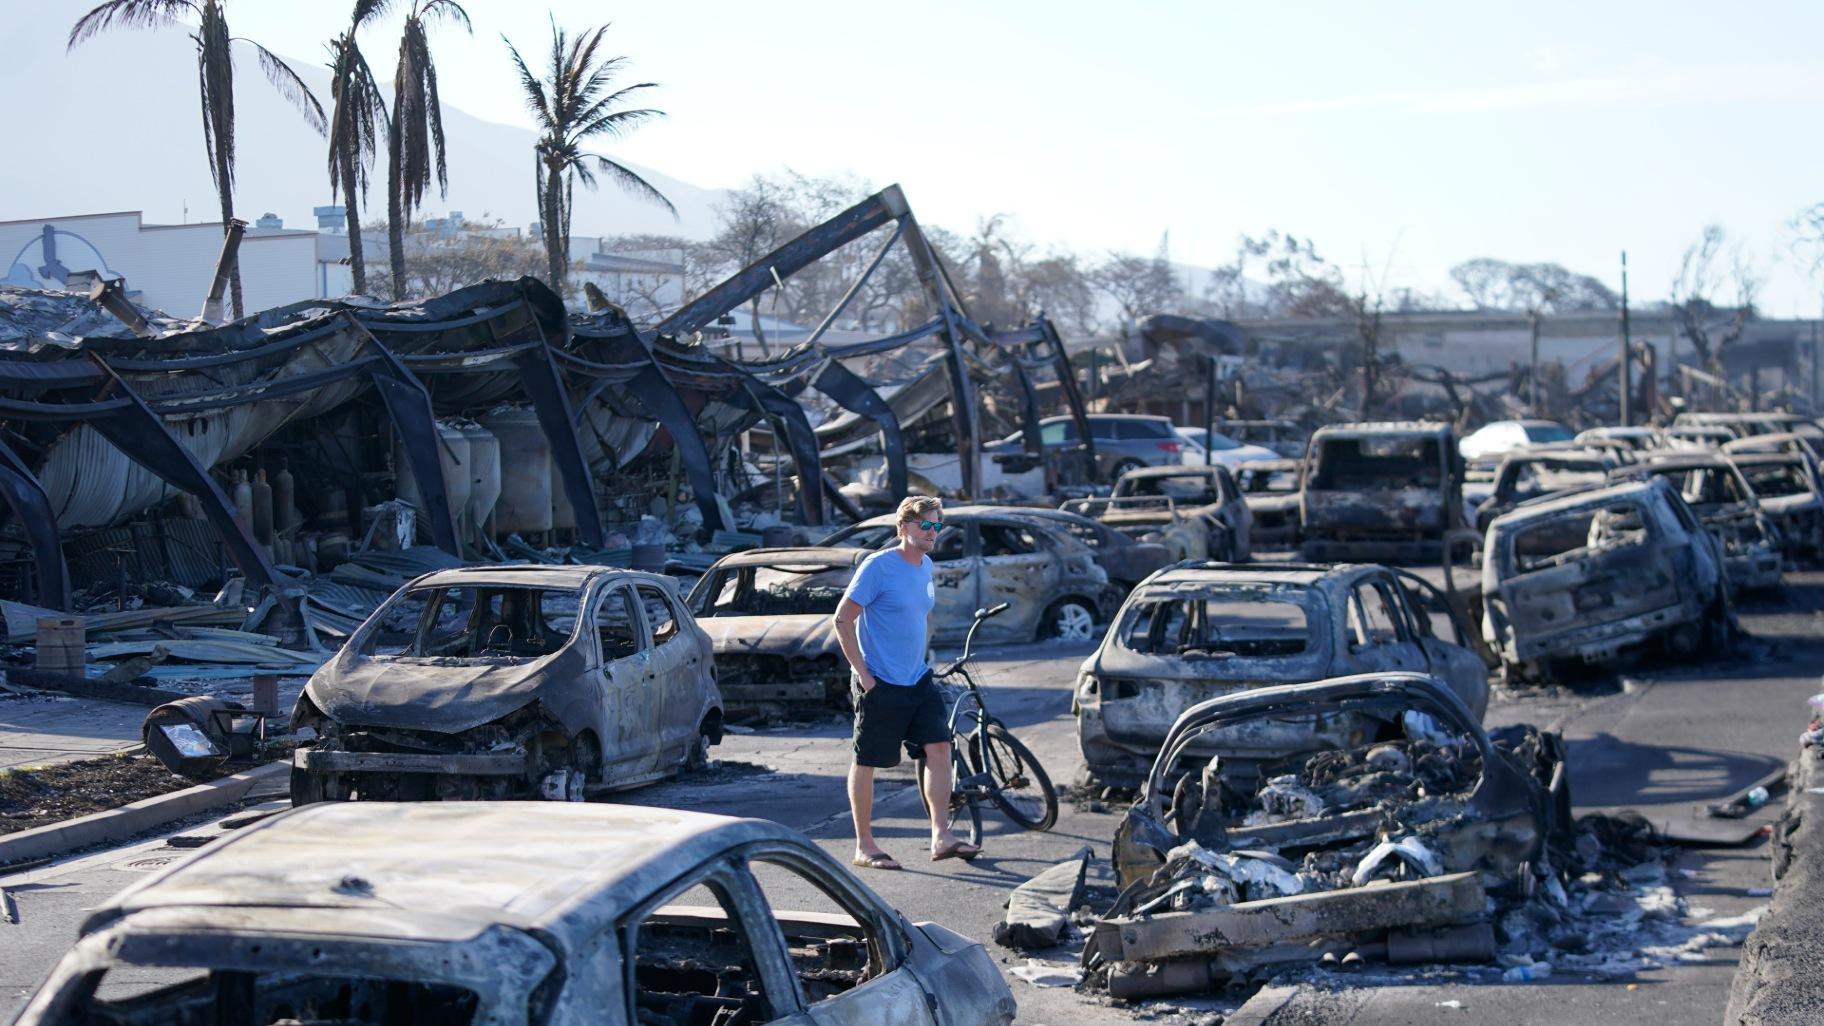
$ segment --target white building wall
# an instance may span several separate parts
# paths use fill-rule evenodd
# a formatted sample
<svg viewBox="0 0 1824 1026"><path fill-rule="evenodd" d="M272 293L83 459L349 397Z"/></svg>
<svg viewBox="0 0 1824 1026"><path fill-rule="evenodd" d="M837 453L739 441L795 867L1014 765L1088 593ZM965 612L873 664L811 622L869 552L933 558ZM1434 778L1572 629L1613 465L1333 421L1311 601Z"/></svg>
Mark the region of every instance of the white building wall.
<svg viewBox="0 0 1824 1026"><path fill-rule="evenodd" d="M36 275L43 262L41 237L46 224L60 231L56 241L58 259L70 272L91 270L121 276L141 304L183 317L201 311L224 240L220 223L162 226L145 226L138 211L0 223L0 280L46 288L59 288L62 284ZM315 231L260 232L252 229L242 240L240 259L245 311L250 314L259 310L319 296Z"/></svg>

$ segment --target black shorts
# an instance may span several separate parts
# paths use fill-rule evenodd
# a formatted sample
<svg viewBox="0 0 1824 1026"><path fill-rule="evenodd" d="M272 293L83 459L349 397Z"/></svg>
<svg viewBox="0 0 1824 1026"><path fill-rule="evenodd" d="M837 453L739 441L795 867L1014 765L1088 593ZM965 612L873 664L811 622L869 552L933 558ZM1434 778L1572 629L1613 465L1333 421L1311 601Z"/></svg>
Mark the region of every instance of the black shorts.
<svg viewBox="0 0 1824 1026"><path fill-rule="evenodd" d="M852 677L852 696L855 708L853 745L856 764L878 768L892 768L900 763L899 750L903 744L909 757L921 758L925 744L951 741L947 707L943 695L928 670L916 684L905 686L878 680L872 691L862 693Z"/></svg>

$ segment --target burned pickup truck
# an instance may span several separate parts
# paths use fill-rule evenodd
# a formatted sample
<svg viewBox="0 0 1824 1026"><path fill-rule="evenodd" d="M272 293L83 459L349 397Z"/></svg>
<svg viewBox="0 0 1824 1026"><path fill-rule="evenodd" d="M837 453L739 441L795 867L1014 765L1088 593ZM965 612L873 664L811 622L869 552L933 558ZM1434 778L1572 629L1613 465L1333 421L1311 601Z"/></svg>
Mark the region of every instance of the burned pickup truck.
<svg viewBox="0 0 1824 1026"><path fill-rule="evenodd" d="M1656 478L1536 500L1494 520L1485 536L1482 570L1485 638L1513 674L1549 678L1560 661L1604 662L1615 658L1623 649L1657 642L1677 658L1725 645L1734 629L1721 548L1668 480Z"/></svg>
<svg viewBox="0 0 1824 1026"><path fill-rule="evenodd" d="M1135 539L1164 545L1173 560L1214 559L1230 562L1247 562L1251 554L1251 513L1228 467L1215 464L1196 466L1175 466L1132 469L1120 476L1109 498L1091 498L1064 503L1063 510L1089 516Z"/></svg>
<svg viewBox="0 0 1824 1026"><path fill-rule="evenodd" d="M1098 650L1082 664L1073 701L1079 744L1092 778L1116 786L1137 786L1181 711L1207 699L1278 684L1302 682L1373 670L1426 672L1442 679L1479 718L1487 704L1489 671L1467 631L1424 581L1410 574L1374 565L1313 566L1278 564L1241 566L1189 562L1160 572L1137 589L1119 611ZM1322 738L1309 737L1310 724L1264 728L1246 744L1254 757L1276 757L1318 742L1345 743L1363 725L1340 719L1321 724ZM1427 610L1441 608L1449 638L1439 637Z"/></svg>
<svg viewBox="0 0 1824 1026"><path fill-rule="evenodd" d="M1462 491L1464 468L1453 426L1442 423L1393 422L1344 424L1320 428L1311 439L1300 488L1301 553L1308 561L1369 560L1384 562L1432 561L1440 556L1446 536L1462 526Z"/></svg>
<svg viewBox="0 0 1824 1026"><path fill-rule="evenodd" d="M712 641L718 686L730 721L812 716L847 702L849 671L834 631L833 616L857 565L870 554L867 550L840 546L746 550L721 558L696 582L686 603Z"/></svg>
<svg viewBox="0 0 1824 1026"><path fill-rule="evenodd" d="M1520 725L1489 732L1443 682L1423 674L1377 673L1239 692L1194 705L1175 720L1114 840L1113 859L1123 893L1094 929L1082 957L1117 998L1191 992L1248 980L1279 965L1353 953L1399 962L1491 958L1495 947L1488 902L1519 901L1546 872L1548 845L1568 841L1572 808L1561 738ZM1263 761L1248 750L1259 732L1304 724L1308 745ZM1346 720L1363 725L1345 738L1332 738L1323 726Z"/></svg>
<svg viewBox="0 0 1824 1026"><path fill-rule="evenodd" d="M438 571L411 582L380 606L308 682L291 717L293 729L314 731L315 742L294 752L291 795L297 804L326 800L503 799L525 797L580 801L586 791L634 787L702 763L722 735L723 709L713 676L710 639L684 610L674 582L665 576L597 566L495 566Z"/></svg>

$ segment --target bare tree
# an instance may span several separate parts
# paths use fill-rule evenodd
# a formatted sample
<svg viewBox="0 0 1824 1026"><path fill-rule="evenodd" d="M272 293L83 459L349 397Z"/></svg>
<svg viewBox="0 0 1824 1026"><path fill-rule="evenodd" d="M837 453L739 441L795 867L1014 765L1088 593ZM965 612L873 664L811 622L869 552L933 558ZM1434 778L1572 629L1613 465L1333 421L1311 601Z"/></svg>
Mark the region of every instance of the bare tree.
<svg viewBox="0 0 1824 1026"><path fill-rule="evenodd" d="M1153 314L1167 312L1183 297L1184 292L1169 261L1165 240L1162 238L1159 250L1150 258L1127 253L1111 252L1103 262L1089 272L1090 283L1116 305L1123 321L1130 324Z"/></svg>
<svg viewBox="0 0 1824 1026"><path fill-rule="evenodd" d="M401 226L407 277L394 282L390 266L369 268L369 275L376 292L387 291L405 300L432 298L469 284L492 279L509 280L527 276L542 276L545 269L545 256L539 245L515 233L502 232L504 221L484 214L481 220L451 234L429 232L420 221ZM386 223L374 223L369 230L386 230Z"/></svg>
<svg viewBox="0 0 1824 1026"><path fill-rule="evenodd" d="M1604 283L1595 277L1570 271L1555 263L1520 264L1484 257L1457 264L1448 272L1453 281L1468 297L1476 309L1522 311L1532 314L1560 313L1587 310L1613 310L1619 307L1618 296Z"/></svg>
<svg viewBox="0 0 1824 1026"><path fill-rule="evenodd" d="M1698 238L1686 249L1670 291L1670 308L1680 333L1691 342L1697 361L1710 373L1721 378L1726 351L1743 335L1748 322L1758 315L1754 303L1762 283L1761 274L1744 255L1739 245L1730 245L1723 229L1714 224L1705 227ZM1720 305L1716 298L1726 288L1732 292L1733 306Z"/></svg>

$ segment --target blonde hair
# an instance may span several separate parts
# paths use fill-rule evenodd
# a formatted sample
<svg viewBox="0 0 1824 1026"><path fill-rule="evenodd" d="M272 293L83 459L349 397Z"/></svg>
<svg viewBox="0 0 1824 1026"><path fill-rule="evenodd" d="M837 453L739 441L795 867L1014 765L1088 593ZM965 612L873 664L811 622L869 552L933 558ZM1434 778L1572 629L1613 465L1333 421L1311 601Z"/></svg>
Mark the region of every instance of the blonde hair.
<svg viewBox="0 0 1824 1026"><path fill-rule="evenodd" d="M930 518L941 510L941 500L935 496L913 495L903 499L898 507L898 521L902 523Z"/></svg>

